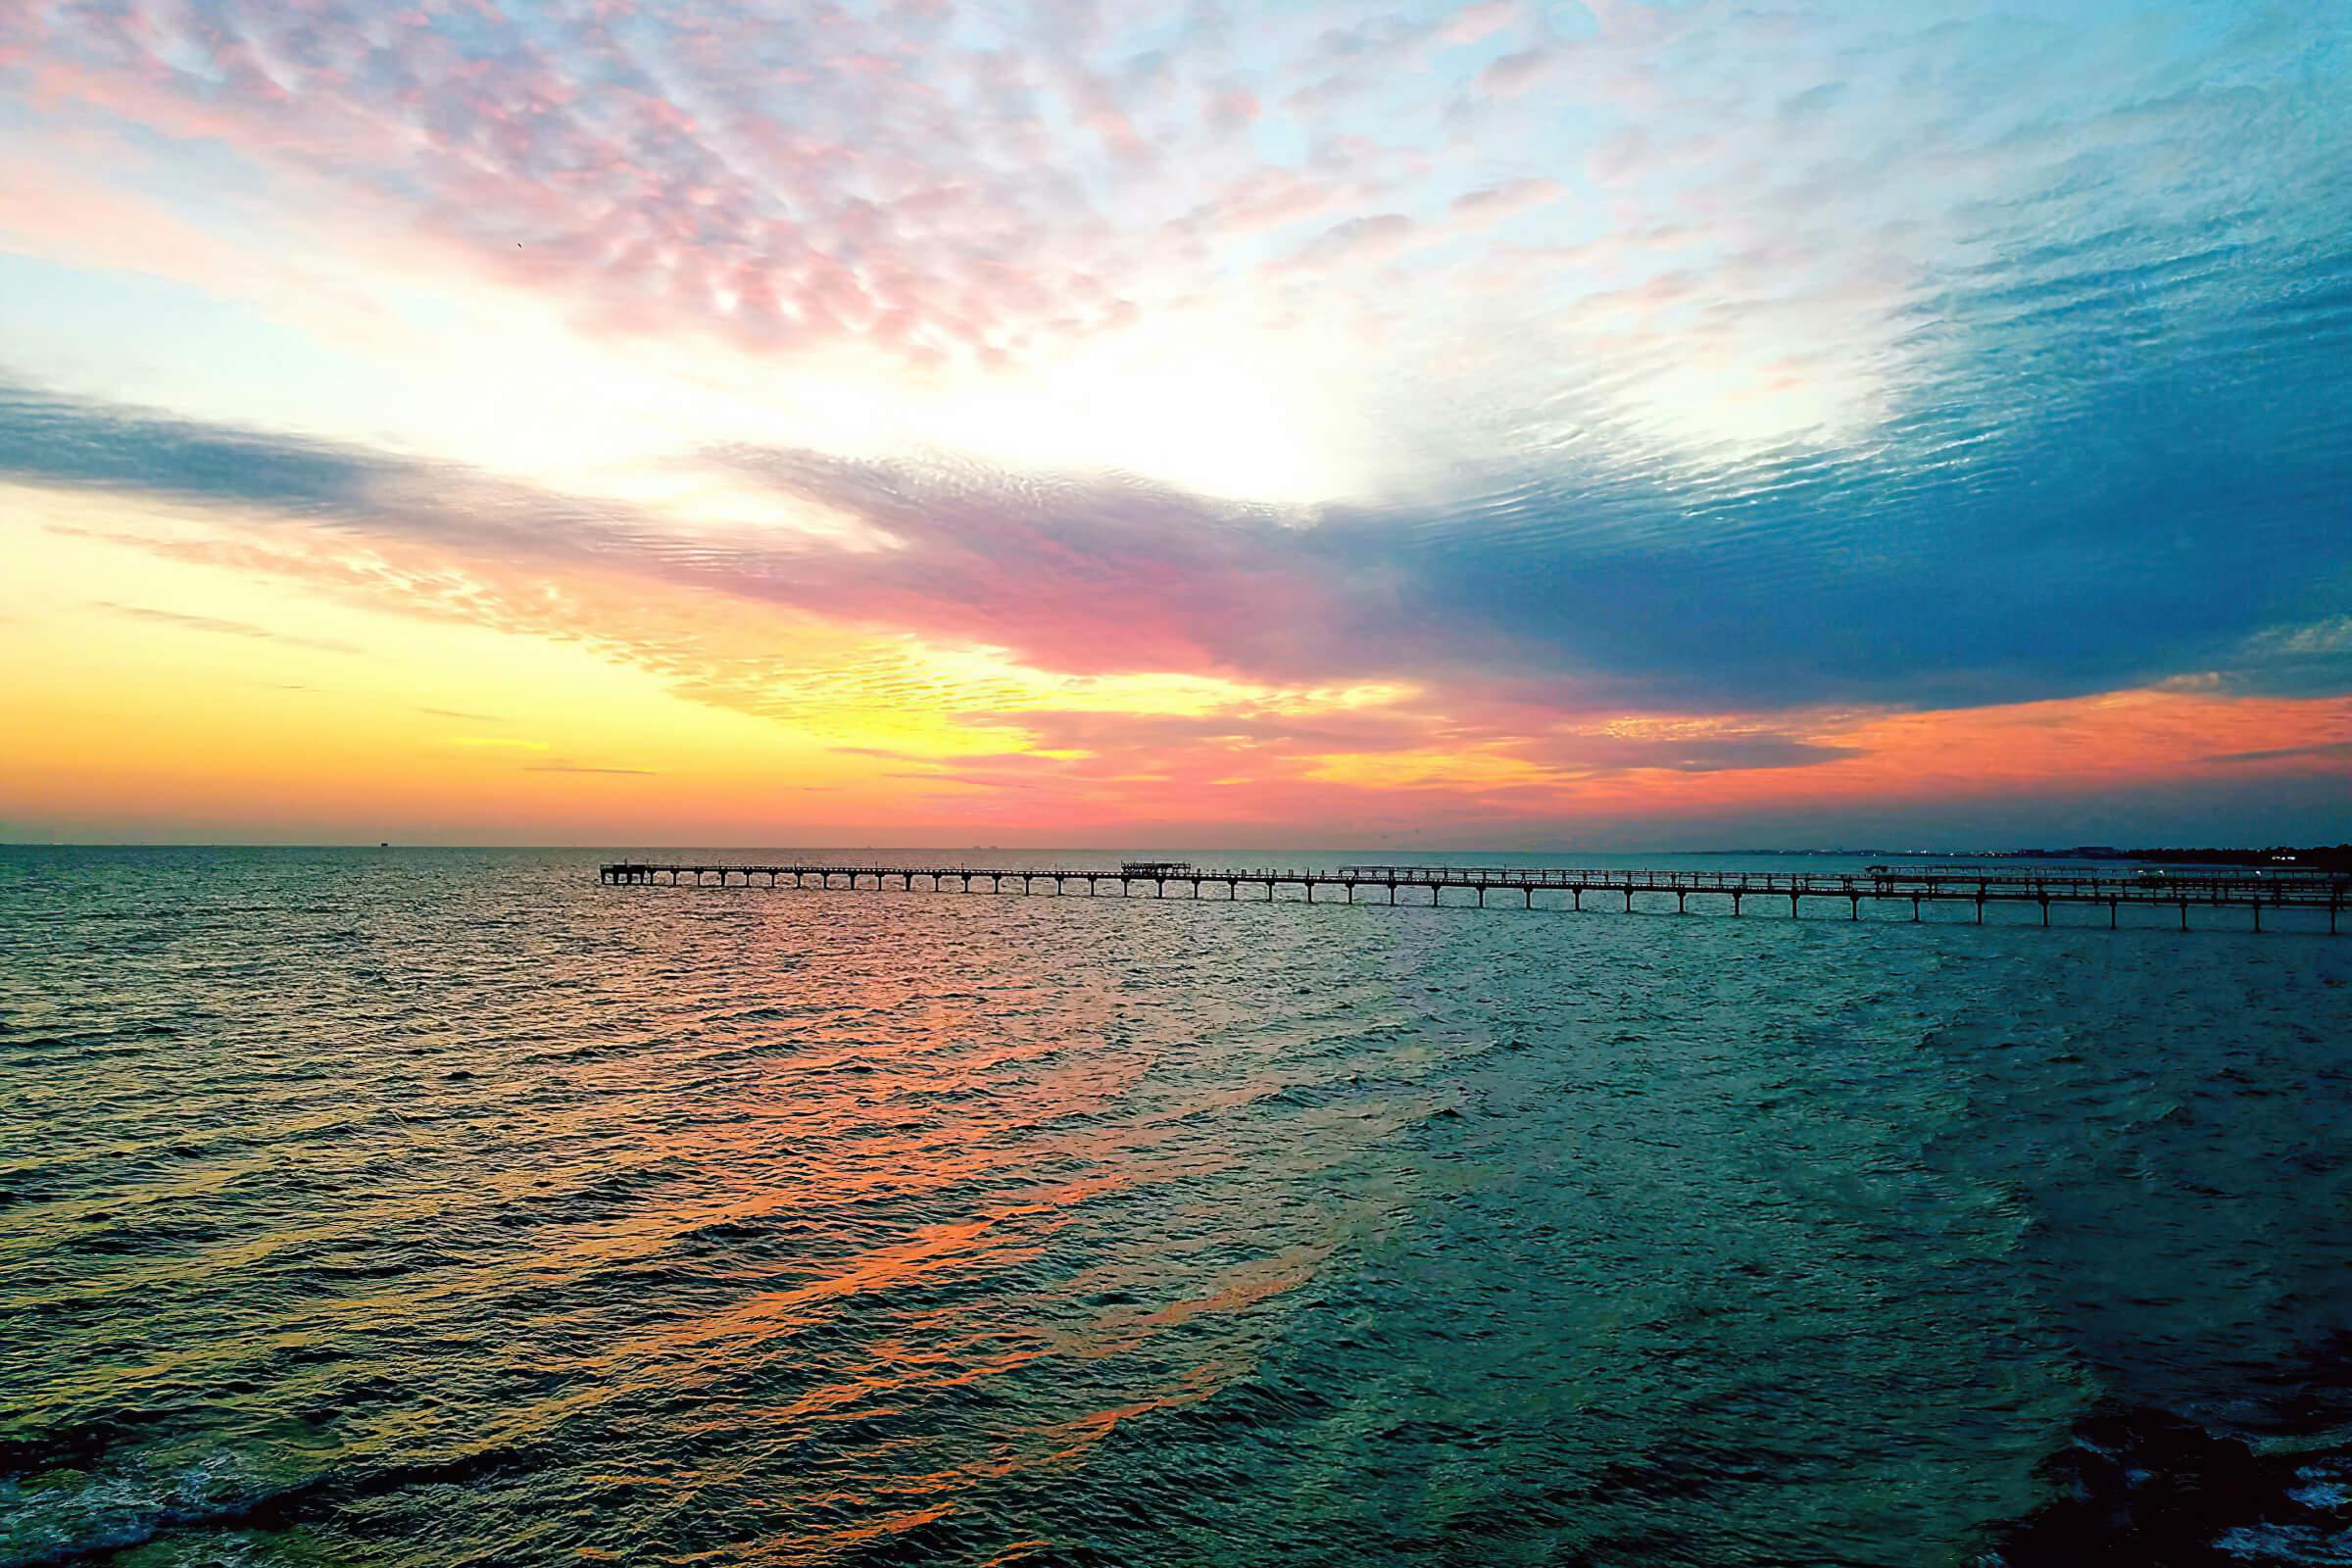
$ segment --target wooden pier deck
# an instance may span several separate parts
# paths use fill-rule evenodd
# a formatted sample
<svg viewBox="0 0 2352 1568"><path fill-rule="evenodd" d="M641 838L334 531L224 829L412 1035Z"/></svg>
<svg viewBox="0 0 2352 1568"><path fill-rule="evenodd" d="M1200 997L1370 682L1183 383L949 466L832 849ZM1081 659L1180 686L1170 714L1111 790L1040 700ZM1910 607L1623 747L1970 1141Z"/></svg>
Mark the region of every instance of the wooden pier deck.
<svg viewBox="0 0 2352 1568"><path fill-rule="evenodd" d="M1847 873L1358 864L1336 867L1200 867L1175 861L1116 866L1027 866L621 861L599 866L600 881L612 885L804 888L1047 895L1138 896L1142 886L1163 899L1173 886L1200 900L1203 889L1224 888L1229 902L1247 885L1275 901L1280 889L1298 888L1306 902L1318 902L1317 889L1339 889L1354 904L1358 890L1385 891L1392 905L1400 891L1427 892L1433 905L1446 903L1448 891L1471 896L1482 908L1491 895L1521 894L1524 908L1535 909L1538 893L1558 895L1552 906L1581 909L1586 896L1622 896L1625 912L1635 911L1637 898L1675 897L1677 910L1687 912L1694 896L1737 916L1749 901L1786 902L1793 918L1805 900L1844 901L1856 921L1864 902L1909 904L1914 921L1931 903L1972 905L1979 924L1988 904L2036 906L2047 926L2053 906L2104 906L2114 927L2124 907L2177 908L2181 930L2188 930L2191 909L2247 910L2259 931L2265 909L2325 911L2331 935L2352 899L2352 875L2163 872L2132 875L2014 870L1909 872L1889 867Z"/></svg>

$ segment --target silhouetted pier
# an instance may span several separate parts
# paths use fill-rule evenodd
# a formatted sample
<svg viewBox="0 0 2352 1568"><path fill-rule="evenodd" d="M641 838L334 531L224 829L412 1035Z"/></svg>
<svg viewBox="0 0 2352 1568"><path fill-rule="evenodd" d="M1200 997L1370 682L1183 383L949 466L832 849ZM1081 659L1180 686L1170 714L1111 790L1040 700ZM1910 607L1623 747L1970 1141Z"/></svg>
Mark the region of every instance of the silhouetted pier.
<svg viewBox="0 0 2352 1568"><path fill-rule="evenodd" d="M626 861L600 866L600 881L614 885L802 888L1080 896L1168 897L1171 886L1196 900L1221 886L1233 902L1244 886L1262 890L1262 902L1295 887L1311 904L1320 890L1341 889L1351 905L1363 889L1396 904L1398 892L1429 893L1430 904L1487 904L1491 895L1519 894L1527 910L1545 893L1549 906L1583 909L1585 897L1621 897L1626 913L1672 896L1678 911L1688 912L1692 899L1739 916L1748 903L1786 901L1790 917L1799 916L1805 900L1846 902L1850 919L1859 920L1863 903L1908 905L1914 921L1928 904L1973 905L1978 924L1992 904L2036 906L2046 927L2054 906L2104 906L2113 928L2127 906L2177 910L2181 930L2189 929L2191 910L2247 910L2260 931L2265 910L2324 910L2332 934L2352 897L2352 877L2302 873L2264 875L2153 871L2131 875L2011 870L1908 872L1888 866L1849 873L1358 864L1327 869L1297 867L1201 867L1179 861L1143 861L1114 866L1051 866L700 863Z"/></svg>

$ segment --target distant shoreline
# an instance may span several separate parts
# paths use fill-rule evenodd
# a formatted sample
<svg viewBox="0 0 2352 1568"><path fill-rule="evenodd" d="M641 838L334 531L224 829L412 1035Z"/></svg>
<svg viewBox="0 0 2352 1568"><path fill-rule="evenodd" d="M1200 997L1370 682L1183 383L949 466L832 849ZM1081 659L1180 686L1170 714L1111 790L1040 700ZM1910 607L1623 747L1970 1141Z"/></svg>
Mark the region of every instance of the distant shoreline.
<svg viewBox="0 0 2352 1568"><path fill-rule="evenodd" d="M2160 864L2196 864L2245 866L2284 866L2328 870L2352 870L2352 843L2329 846L2277 846L2261 849L2204 848L2144 848L2123 849L2104 846L2080 846L2063 849L2033 848L2002 850L1894 850L1849 849L1789 850L1741 849L1708 853L1749 856L1870 856L1897 859L2020 859L2053 861L2122 861Z"/></svg>

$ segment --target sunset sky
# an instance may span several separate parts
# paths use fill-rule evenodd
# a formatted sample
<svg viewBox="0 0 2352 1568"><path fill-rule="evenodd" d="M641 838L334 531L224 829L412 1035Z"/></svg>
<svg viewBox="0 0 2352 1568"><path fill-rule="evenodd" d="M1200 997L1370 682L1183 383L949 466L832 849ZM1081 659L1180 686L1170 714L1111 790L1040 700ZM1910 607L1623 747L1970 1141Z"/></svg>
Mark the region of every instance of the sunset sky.
<svg viewBox="0 0 2352 1568"><path fill-rule="evenodd" d="M0 0L0 838L373 843L1646 846L2342 840L2352 829L2352 7L2295 3L1803 4L1498 0L1435 5L616 3L612 0Z"/></svg>

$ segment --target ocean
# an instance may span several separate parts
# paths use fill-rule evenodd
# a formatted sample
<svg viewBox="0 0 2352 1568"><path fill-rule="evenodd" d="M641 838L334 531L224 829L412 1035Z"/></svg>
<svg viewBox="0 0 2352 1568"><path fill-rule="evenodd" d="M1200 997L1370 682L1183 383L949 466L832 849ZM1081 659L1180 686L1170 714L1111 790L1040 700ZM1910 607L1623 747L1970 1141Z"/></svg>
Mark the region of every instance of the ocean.
<svg viewBox="0 0 2352 1568"><path fill-rule="evenodd" d="M1953 1564L2352 1563L2352 940L2201 914L2210 929L2025 912L1746 913L1349 906L599 885L592 851L17 849L0 866L0 1564Z"/></svg>

